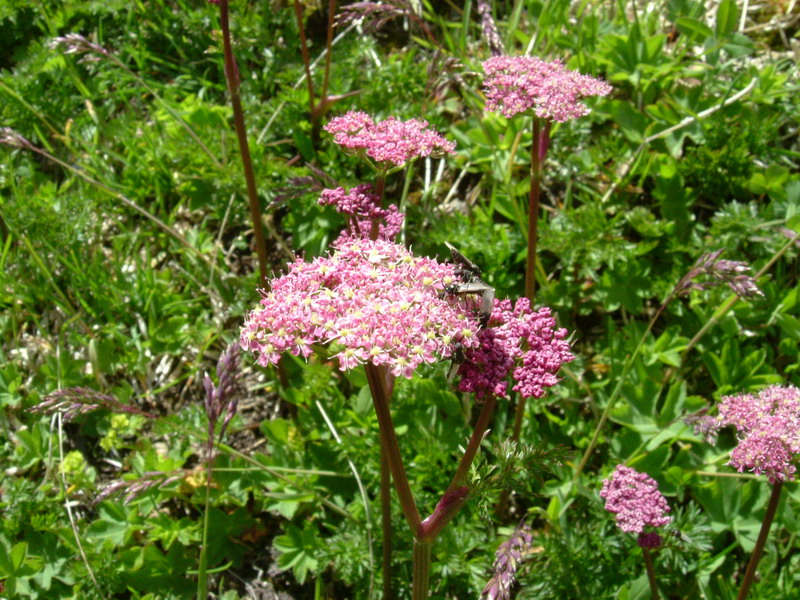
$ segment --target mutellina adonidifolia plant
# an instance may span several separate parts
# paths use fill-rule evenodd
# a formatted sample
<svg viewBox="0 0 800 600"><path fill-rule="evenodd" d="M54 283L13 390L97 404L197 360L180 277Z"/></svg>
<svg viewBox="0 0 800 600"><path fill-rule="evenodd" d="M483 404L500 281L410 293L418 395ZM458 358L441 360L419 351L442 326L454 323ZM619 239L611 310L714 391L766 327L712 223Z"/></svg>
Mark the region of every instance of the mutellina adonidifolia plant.
<svg viewBox="0 0 800 600"><path fill-rule="evenodd" d="M428 598L432 543L472 495L466 478L490 421L498 397L506 397L510 387L524 397L541 397L547 388L556 384L559 366L572 359L564 329L558 329L548 308L533 311L527 299L494 301L489 315L481 314L482 297L460 291L462 273L457 265L415 255L392 240L399 231L402 215L393 207L383 209L383 199L362 184L348 191L340 188L323 192L321 202L333 205L349 217L348 227L332 245L332 253L309 262L297 259L283 276L273 279L258 308L249 315L240 335L243 349L254 352L261 366L276 364L283 352L306 357L320 347L345 370L364 366L379 426L381 447L407 525L414 540L412 598ZM424 519L417 505L401 458L402 453L389 406L395 377L411 378L419 367L459 356L459 390L474 393L482 408L455 474L432 512ZM348 113L325 126L338 144L365 157L376 169L380 181L390 172L421 156L452 152L452 145L421 121L390 118L379 122L364 113Z"/></svg>

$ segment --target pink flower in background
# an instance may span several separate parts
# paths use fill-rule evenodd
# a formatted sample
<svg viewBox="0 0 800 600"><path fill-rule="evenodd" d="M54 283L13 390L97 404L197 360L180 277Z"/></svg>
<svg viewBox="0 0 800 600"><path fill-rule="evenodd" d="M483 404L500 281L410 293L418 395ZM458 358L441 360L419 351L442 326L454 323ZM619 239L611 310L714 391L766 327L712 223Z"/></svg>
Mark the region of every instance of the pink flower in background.
<svg viewBox="0 0 800 600"><path fill-rule="evenodd" d="M558 60L548 62L535 57L519 56L497 56L484 61L483 66L486 76L484 83L487 100L486 112L499 112L509 118L517 114L531 110L540 118L561 122L583 116L591 111L578 100L590 96L604 96L609 94L612 88L604 81L568 69Z"/></svg>
<svg viewBox="0 0 800 600"><path fill-rule="evenodd" d="M556 375L561 365L574 359L566 339L567 333L566 329L557 329L549 307L532 312L528 298L520 298L513 308L510 300L496 301L487 328L481 330L478 335L479 345L465 353L465 359L457 372L460 376L459 391L474 392L479 399L488 395L507 396L508 374L516 383L512 389L525 397L541 397L547 387L552 387L560 380Z"/></svg>
<svg viewBox="0 0 800 600"><path fill-rule="evenodd" d="M624 532L642 534L646 526L659 527L668 523L671 519L664 514L670 510L664 497L658 490L658 483L648 475L637 471L631 468L620 464L608 479L604 480L602 489L599 495L606 500L605 509L616 515L617 526Z"/></svg>
<svg viewBox="0 0 800 600"><path fill-rule="evenodd" d="M342 116L334 118L324 129L333 135L335 142L351 152L362 152L373 161L384 164L384 168L388 168L390 164L399 167L417 158L429 156L439 157L454 153L455 144L447 140L439 133L430 129L426 121L418 119L404 121L391 117L376 123L370 116L362 112L351 111Z"/></svg>
<svg viewBox="0 0 800 600"><path fill-rule="evenodd" d="M478 323L466 306L463 298L443 293L445 287L455 281L454 266L424 257L417 257L401 246L384 240L342 239L333 244L334 251L331 255L314 259L310 264L300 259L290 265L289 273L272 281L271 290L261 299L261 306L248 316L241 332L240 342L243 349L254 352L262 366L276 363L283 352L308 357L314 345L330 345L343 371L367 362L387 366L394 375L410 378L417 366L451 356L456 343L467 349L477 344Z"/></svg>
<svg viewBox="0 0 800 600"><path fill-rule="evenodd" d="M380 199L377 195L372 193L372 186L368 184L362 184L353 188L348 192L344 188L324 189L319 200L319 205L333 205L337 211L350 217L348 228L342 232L342 237L351 238L364 238L369 236L373 219L379 220L378 239L392 241L401 230L405 215L399 211L396 205L390 205L387 209L380 208Z"/></svg>
<svg viewBox="0 0 800 600"><path fill-rule="evenodd" d="M696 430L702 431L711 442L722 427L733 426L737 429L738 444L732 452L728 464L735 467L739 472L750 471L757 475L766 474L770 483L794 480L796 471L795 460L800 452L800 389L793 386L776 386L769 387L756 394L743 394L723 397L718 405L718 415L701 417L695 424Z"/></svg>

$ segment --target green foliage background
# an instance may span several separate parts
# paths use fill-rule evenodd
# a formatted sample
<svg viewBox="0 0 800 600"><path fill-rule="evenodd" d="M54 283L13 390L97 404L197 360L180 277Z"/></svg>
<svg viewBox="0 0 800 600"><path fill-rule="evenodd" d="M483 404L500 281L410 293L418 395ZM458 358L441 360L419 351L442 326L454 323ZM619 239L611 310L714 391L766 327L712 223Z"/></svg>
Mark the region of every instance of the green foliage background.
<svg viewBox="0 0 800 600"><path fill-rule="evenodd" d="M655 555L659 584L669 598L733 598L770 494L767 483L724 466L735 440L729 435L711 447L680 420L728 395L774 383L799 383L800 308L796 245L779 253L799 230L797 23L785 1L763 5L739 27L741 3L680 0L646 3L551 0L500 0L490 3L508 52L563 58L568 66L610 81L613 95L593 101L590 116L555 127L545 172L537 303L551 307L571 333L576 360L563 370L564 382L528 407L521 440L544 452L573 454L538 477L517 474L509 514L494 515L495 494L471 501L434 546L434 598L477 598L491 572L494 550L523 516L534 528L534 542L518 575L517 598L645 598L650 594L635 539L617 531L597 494L603 479L620 461L656 477L674 512L667 547ZM0 483L0 598L190 598L194 590L204 503L202 379L259 298L249 219L222 64L217 8L202 1L4 2L0 8L0 126L13 128L63 164L24 149L0 149L0 461L5 466ZM238 414L213 476L209 559L215 598L244 598L255 589L280 589L294 598L368 598L380 583L377 425L363 374L341 372L322 358L286 360L288 387L244 357ZM446 240L479 265L502 299L523 292L530 136L528 121L482 114L481 62L489 56L474 4L422 2L419 13L432 38L411 18L391 20L375 34L339 27L331 67L330 94L358 93L334 103L326 119L354 108L382 117L425 118L459 145L451 160L417 163L408 174L390 177L386 193L408 212L404 241L420 254L446 256ZM369 180L369 171L312 127L297 24L291 2L232 3L235 46L261 203L281 238L271 246L271 268L278 274L295 251L309 257L323 253L344 224L339 216L315 203L323 184L313 166L341 186ZM431 511L451 475L467 436L475 402L452 391L443 364L396 388L395 420L419 505ZM697 291L666 306L627 376L597 448L577 483L571 477L629 357L661 303L702 253L724 248L724 258L746 261L758 273L763 297L737 303L687 352L690 341L731 294L726 287ZM751 598L800 596L796 484L789 484ZM49 392L74 386L91 387L157 414L153 421L97 411L68 424L30 412ZM180 470L184 476L126 503L119 495L94 503L105 484ZM491 477L490 467L507 459L498 445L509 433L514 408L502 403L475 477ZM78 31L117 57L88 63L47 45L52 38ZM393 539L397 597L408 597L411 537L398 525ZM312 59L325 48L326 8L302 3ZM185 245L119 199L120 195L180 233ZM312 75L319 90L322 61Z"/></svg>

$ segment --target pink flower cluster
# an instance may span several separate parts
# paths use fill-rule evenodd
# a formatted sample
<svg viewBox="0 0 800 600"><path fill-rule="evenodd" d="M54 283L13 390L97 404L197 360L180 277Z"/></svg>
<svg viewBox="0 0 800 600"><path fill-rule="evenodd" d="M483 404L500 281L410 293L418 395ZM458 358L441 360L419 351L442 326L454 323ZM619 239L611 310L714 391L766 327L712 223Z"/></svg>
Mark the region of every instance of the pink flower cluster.
<svg viewBox="0 0 800 600"><path fill-rule="evenodd" d="M496 301L487 327L478 333L478 346L466 352L464 361L459 368L460 381L459 391L474 392L479 399L488 395L507 396L508 378L509 372L516 383L512 389L525 397L541 397L547 387L551 387L558 382L557 372L562 364L573 360L566 337L568 332L564 329L556 329L556 323L549 308L542 308L536 312L531 310L528 298L520 298L513 308L510 300Z"/></svg>
<svg viewBox="0 0 800 600"><path fill-rule="evenodd" d="M646 526L658 527L667 524L671 519L664 514L670 510L664 497L658 490L657 482L648 475L637 471L620 463L608 479L604 480L602 489L599 495L606 500L605 509L616 515L617 526L624 532L642 534Z"/></svg>
<svg viewBox="0 0 800 600"><path fill-rule="evenodd" d="M451 356L456 343L467 349L477 344L478 323L464 305L463 299L442 293L445 287L455 282L454 267L425 257L417 257L401 246L384 240L344 239L333 243L334 252L330 256L316 258L310 264L300 259L291 264L287 274L274 280L270 291L262 298L260 307L249 314L241 331L240 342L243 349L256 353L260 365L276 364L282 352L309 357L315 344L331 345L342 371L366 362L387 366L395 376L411 377L417 366Z"/></svg>
<svg viewBox="0 0 800 600"><path fill-rule="evenodd" d="M426 121L418 119L404 121L391 117L376 123L370 116L362 112L352 111L333 119L323 128L334 136L334 141L346 149L355 153L364 152L366 156L388 168L390 163L397 167L401 166L419 157L432 156L436 157L454 153L455 144L447 140L436 131L429 129Z"/></svg>
<svg viewBox="0 0 800 600"><path fill-rule="evenodd" d="M696 429L705 433L707 437L713 439L722 427L732 425L737 429L738 444L732 452L728 464L734 466L739 472L750 471L757 475L766 474L770 483L794 480L796 469L794 462L800 451L800 389L793 386L776 386L768 387L756 395L748 394L723 397L718 406L718 415L702 417L695 425Z"/></svg>
<svg viewBox="0 0 800 600"><path fill-rule="evenodd" d="M583 116L591 111L579 101L583 97L608 95L612 89L610 85L603 81L568 69L558 60L548 62L535 57L519 56L497 56L484 61L483 66L486 76L484 84L487 101L486 110L490 112L499 112L508 118L532 109L539 118L562 122Z"/></svg>
<svg viewBox="0 0 800 600"><path fill-rule="evenodd" d="M393 240L401 230L405 215L399 211L396 205L390 205L387 209L379 208L380 197L372 193L372 186L368 184L362 184L353 188L348 192L344 188L324 189L319 200L319 205L333 205L337 211L350 217L349 228L342 233L342 237L357 238L368 237L371 229L372 219L380 220L378 238L389 241Z"/></svg>

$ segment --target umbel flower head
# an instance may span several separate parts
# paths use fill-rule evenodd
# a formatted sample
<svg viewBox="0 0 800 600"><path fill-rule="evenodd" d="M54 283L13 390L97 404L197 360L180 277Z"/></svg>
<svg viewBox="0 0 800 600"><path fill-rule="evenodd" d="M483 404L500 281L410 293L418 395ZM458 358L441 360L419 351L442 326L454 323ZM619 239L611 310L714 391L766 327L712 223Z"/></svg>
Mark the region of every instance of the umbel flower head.
<svg viewBox="0 0 800 600"><path fill-rule="evenodd" d="M800 451L800 389L793 386L775 386L766 388L757 394L744 394L723 397L719 403L717 416L706 416L698 419L695 425L696 430L703 432L709 440L713 440L720 429L729 425L736 428L738 444L732 452L728 464L735 467L739 472L750 471L757 475L766 474L770 483L794 480L796 470L795 461Z"/></svg>
<svg viewBox="0 0 800 600"><path fill-rule="evenodd" d="M342 116L334 118L323 128L334 136L334 141L347 150L356 153L362 153L374 161L381 164L381 170L387 170L393 166L399 167L417 158L429 156L438 157L454 153L455 144L447 140L439 133L430 129L426 120L412 119L405 121L393 117L377 122L364 112L352 111Z"/></svg>
<svg viewBox="0 0 800 600"><path fill-rule="evenodd" d="M460 378L459 391L474 392L479 399L488 395L507 396L508 374L516 382L513 389L525 397L541 397L547 387L552 387L560 380L556 375L561 365L574 359L569 349L566 329L558 329L549 308L532 311L528 298L519 298L513 308L510 300L495 301L487 327L478 333L478 345L465 352L465 359L458 371Z"/></svg>
<svg viewBox="0 0 800 600"><path fill-rule="evenodd" d="M315 345L331 345L342 371L366 362L386 366L396 376L411 377L417 366L451 356L456 343L465 349L476 345L479 325L462 298L444 293L444 289L455 281L454 266L428 258L415 256L403 247L386 240L338 239L333 245L333 253L308 263L300 259L291 264L287 274L272 281L271 290L261 299L261 306L248 316L241 332L240 342L243 349L255 352L261 365L276 364L282 352L309 357Z"/></svg>
<svg viewBox="0 0 800 600"><path fill-rule="evenodd" d="M609 95L612 87L604 81L568 69L558 60L548 62L535 57L519 56L497 56L484 61L483 66L486 76L484 83L487 100L486 112L499 112L508 118L531 110L538 117L554 121L563 122L586 115L591 111L578 100L585 97Z"/></svg>
<svg viewBox="0 0 800 600"><path fill-rule="evenodd" d="M659 527L668 523L671 519L664 514L670 510L664 497L658 490L658 483L648 475L620 463L608 479L604 480L602 489L599 495L606 500L605 509L615 514L616 524L623 532L640 534L640 545L644 547L654 547L654 540L646 535L644 530L646 526Z"/></svg>

